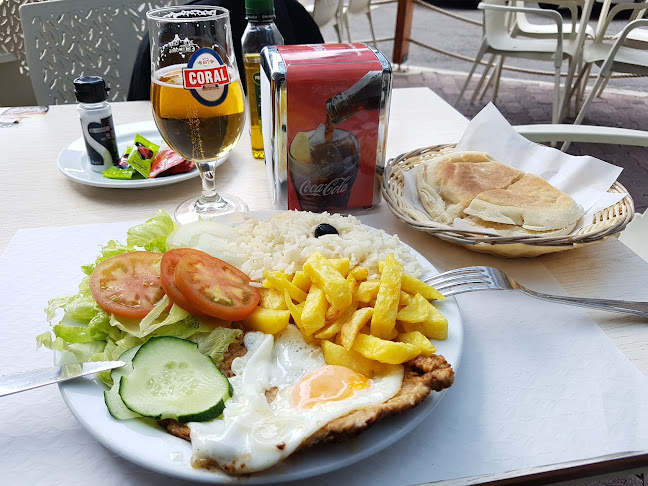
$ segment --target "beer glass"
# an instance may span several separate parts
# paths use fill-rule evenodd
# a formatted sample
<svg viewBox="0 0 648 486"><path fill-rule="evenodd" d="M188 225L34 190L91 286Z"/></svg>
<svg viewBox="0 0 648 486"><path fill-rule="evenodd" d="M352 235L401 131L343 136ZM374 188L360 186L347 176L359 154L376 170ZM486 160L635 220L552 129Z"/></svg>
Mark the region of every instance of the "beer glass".
<svg viewBox="0 0 648 486"><path fill-rule="evenodd" d="M199 170L202 183L202 194L180 204L175 211L175 219L182 224L233 212L248 210L246 205L239 197L217 193L215 170L239 141L245 120L245 100L233 47L228 9L210 6L179 6L155 9L147 12L150 36L152 77L151 101L155 122L165 142L176 152L195 163Z"/></svg>

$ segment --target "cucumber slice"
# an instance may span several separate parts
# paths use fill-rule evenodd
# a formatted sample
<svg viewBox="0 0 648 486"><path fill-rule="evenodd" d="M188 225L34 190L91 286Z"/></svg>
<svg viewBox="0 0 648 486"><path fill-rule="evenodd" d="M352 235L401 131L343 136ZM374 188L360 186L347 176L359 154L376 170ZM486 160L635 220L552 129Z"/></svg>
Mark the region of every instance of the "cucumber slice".
<svg viewBox="0 0 648 486"><path fill-rule="evenodd" d="M119 394L126 407L139 415L157 420L170 418L182 423L193 421L205 421L213 419L221 415L225 405L225 401L231 397L233 390L228 380L220 371L211 358L200 353L195 342L169 336L151 337L145 344L143 344L132 359L132 373L122 376L120 381Z"/></svg>
<svg viewBox="0 0 648 486"><path fill-rule="evenodd" d="M122 377L132 372L132 359L141 346L136 346L126 351L120 355L119 360L126 363L123 367L114 369L111 371L110 375L113 381L113 386L108 390L104 392L104 399L109 412L113 417L119 420L123 420L141 417L141 415L137 414L128 408L123 402L119 394L120 382Z"/></svg>

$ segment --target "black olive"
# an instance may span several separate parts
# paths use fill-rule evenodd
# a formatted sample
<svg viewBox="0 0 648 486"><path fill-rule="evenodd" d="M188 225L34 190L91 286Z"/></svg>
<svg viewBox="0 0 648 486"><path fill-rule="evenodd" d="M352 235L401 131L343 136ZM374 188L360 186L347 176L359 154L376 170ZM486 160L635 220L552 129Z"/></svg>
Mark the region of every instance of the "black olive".
<svg viewBox="0 0 648 486"><path fill-rule="evenodd" d="M338 233L337 229L333 226L329 224L324 223L318 225L315 230L314 235L317 238L324 235L329 234L338 234Z"/></svg>

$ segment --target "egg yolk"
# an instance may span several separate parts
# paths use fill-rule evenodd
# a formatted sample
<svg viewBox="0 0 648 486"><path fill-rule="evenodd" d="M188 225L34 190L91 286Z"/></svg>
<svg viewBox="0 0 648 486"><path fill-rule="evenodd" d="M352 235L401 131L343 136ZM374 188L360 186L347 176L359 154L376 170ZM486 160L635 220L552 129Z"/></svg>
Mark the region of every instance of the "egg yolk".
<svg viewBox="0 0 648 486"><path fill-rule="evenodd" d="M364 376L353 371L345 367L336 365L326 365L309 373L298 382L293 389L292 394L292 401L293 405L299 408L311 408L318 404L333 401L339 401L347 399L351 397L358 391L366 388L370 386L370 380Z"/></svg>

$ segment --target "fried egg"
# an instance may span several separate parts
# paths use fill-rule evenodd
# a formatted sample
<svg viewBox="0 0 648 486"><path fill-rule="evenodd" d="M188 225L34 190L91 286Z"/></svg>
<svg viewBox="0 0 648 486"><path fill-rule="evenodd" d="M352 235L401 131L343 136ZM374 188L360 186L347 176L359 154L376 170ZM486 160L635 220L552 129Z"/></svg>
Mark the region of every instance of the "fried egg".
<svg viewBox="0 0 648 486"><path fill-rule="evenodd" d="M290 325L277 336L256 332L248 332L243 339L248 353L232 362L232 371L235 375L230 379L234 392L232 398L228 400L222 418L208 422L190 423L193 452L192 463L197 464L213 461L230 474L252 473L272 467L290 455L310 436L329 422L356 410L386 401L399 391L403 377L403 366L394 366L382 375L378 374L371 379L342 366L327 365L319 346L306 343L297 327Z"/></svg>

